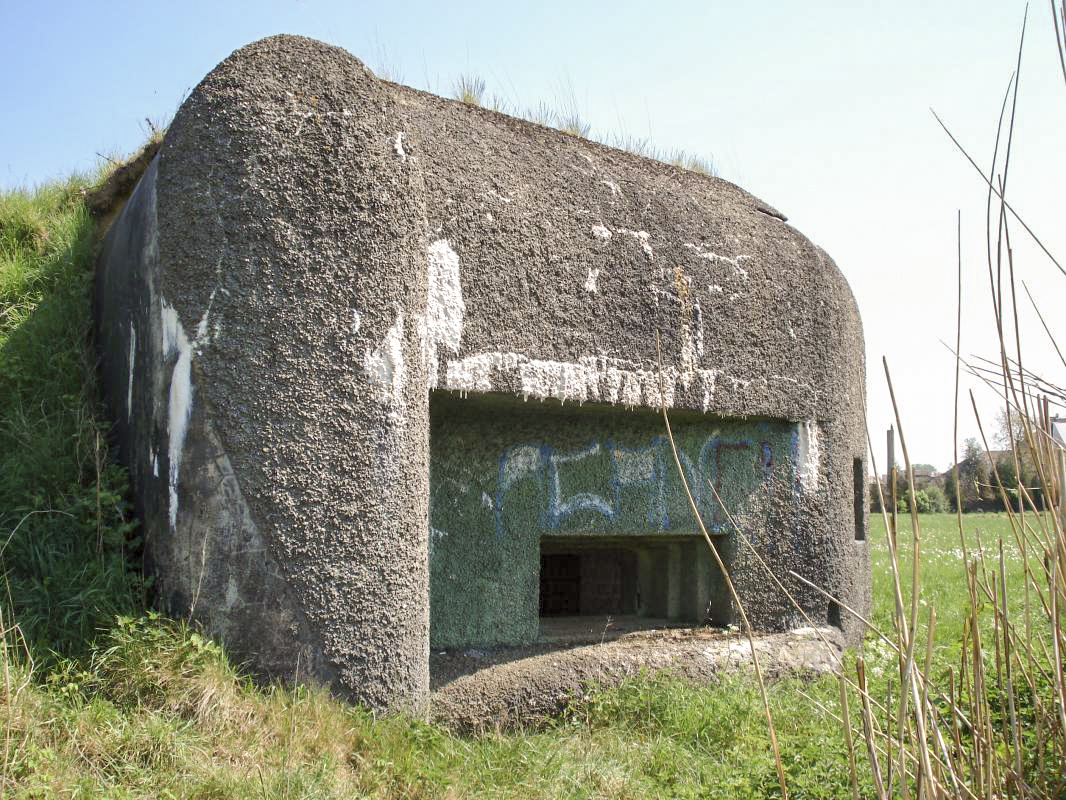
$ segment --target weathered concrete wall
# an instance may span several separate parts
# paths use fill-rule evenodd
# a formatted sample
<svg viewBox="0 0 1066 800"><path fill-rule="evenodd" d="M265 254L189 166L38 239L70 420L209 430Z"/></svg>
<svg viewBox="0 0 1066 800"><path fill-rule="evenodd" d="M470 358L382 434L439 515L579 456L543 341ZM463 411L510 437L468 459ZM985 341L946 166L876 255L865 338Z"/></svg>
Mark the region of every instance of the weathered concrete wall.
<svg viewBox="0 0 1066 800"><path fill-rule="evenodd" d="M431 647L527 643L537 637L539 552L542 536L579 535L601 540L677 541L678 535L693 535L691 554L710 557L693 516L667 441L661 416L652 412L621 411L600 405L577 406L435 395L431 404L431 492L430 511ZM780 552L805 533L793 513L780 520L769 515L775 506L795 510L804 490L799 484L799 438L796 424L767 420L736 421L681 412L673 422L686 476L710 533L725 536L733 531L708 485L712 485L747 536L758 536L762 529L774 531L767 547ZM731 608L714 610L719 621L734 622ZM731 554L728 537L718 541L725 557ZM684 583L679 563L676 574L660 577ZM706 594L721 587L706 585Z"/></svg>
<svg viewBox="0 0 1066 800"><path fill-rule="evenodd" d="M765 204L730 183L685 172L535 125L380 81L344 51L297 37L273 37L240 49L206 77L182 106L149 173L112 229L100 263L97 300L104 379L147 533L146 544L163 606L192 616L263 672L314 677L373 707L419 704L426 695L429 633L429 397L432 390L617 406L655 408L767 422L775 436L794 430L798 487L769 499L769 525L752 533L781 576L791 566L859 608L869 607L869 549L856 536L853 460L862 461L863 346L859 316L847 284L830 259ZM734 576L757 623L779 628L795 618L747 555L731 541ZM507 444L546 443L559 453L606 439L589 434L555 441L533 430ZM619 441L634 449L649 447L650 431ZM656 365L656 335L663 341L663 393Z"/></svg>

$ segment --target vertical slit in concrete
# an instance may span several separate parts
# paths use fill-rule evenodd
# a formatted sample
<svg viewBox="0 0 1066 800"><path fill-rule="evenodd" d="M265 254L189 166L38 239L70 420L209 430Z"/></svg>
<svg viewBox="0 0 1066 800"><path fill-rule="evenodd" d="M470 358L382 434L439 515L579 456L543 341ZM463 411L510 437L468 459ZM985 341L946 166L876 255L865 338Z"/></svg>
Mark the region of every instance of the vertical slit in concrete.
<svg viewBox="0 0 1066 800"><path fill-rule="evenodd" d="M827 610L827 620L828 624L842 630L841 609L838 603L834 601L830 601Z"/></svg>
<svg viewBox="0 0 1066 800"><path fill-rule="evenodd" d="M864 506L865 502L865 476L862 458L853 458L853 495L854 517L854 532L855 540L862 541L866 539Z"/></svg>

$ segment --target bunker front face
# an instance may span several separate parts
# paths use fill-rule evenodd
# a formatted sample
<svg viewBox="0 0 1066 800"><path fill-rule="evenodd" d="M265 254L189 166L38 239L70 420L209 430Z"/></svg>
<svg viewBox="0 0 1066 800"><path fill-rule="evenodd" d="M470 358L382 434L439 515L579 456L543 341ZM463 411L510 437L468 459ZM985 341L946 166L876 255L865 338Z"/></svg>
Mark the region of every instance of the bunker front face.
<svg viewBox="0 0 1066 800"><path fill-rule="evenodd" d="M854 640L859 627L821 595L788 576L792 569L856 609L870 607L863 448L863 335L854 299L838 268L775 210L728 182L684 171L534 124L379 80L348 53L313 40L279 35L240 49L210 73L183 104L154 160L108 234L97 269L97 333L105 385L146 535L146 554L161 607L194 619L262 675L317 680L372 708L420 707L428 693L428 648L531 643L548 620L591 614L698 623L732 624L736 613L688 505L657 409L671 410L684 472L754 625L778 630L807 624L765 573L752 547L816 624L835 624Z"/></svg>

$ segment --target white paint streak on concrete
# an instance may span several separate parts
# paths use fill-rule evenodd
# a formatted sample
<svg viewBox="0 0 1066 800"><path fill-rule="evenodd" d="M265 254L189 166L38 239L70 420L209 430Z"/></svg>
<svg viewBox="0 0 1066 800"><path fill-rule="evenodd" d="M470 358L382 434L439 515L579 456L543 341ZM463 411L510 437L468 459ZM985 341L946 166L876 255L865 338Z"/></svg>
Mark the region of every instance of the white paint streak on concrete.
<svg viewBox="0 0 1066 800"><path fill-rule="evenodd" d="M682 317L681 345L679 354L680 378L683 387L687 390L695 377L696 357L695 338L693 334L691 321L686 317Z"/></svg>
<svg viewBox="0 0 1066 800"><path fill-rule="evenodd" d="M603 225L598 224L591 227L592 232L595 237L606 241L611 239L612 235L611 231Z"/></svg>
<svg viewBox="0 0 1066 800"><path fill-rule="evenodd" d="M604 401L629 407L642 406L659 408L664 398L668 408L674 406L677 383L682 382L682 372L675 366L664 367L662 378L663 390L660 396L660 375L656 367L643 368L632 362L601 356L580 357L576 363L533 359L515 353L483 353L448 362L445 389L462 393L473 392L512 392L521 394L525 399L557 399L564 402ZM703 396L704 411L708 409L714 395L717 371L710 369L691 369L684 379L690 383L696 380Z"/></svg>
<svg viewBox="0 0 1066 800"><path fill-rule="evenodd" d="M702 409L705 413L710 409L716 386L716 381L717 373L713 370L701 370L702 384Z"/></svg>
<svg viewBox="0 0 1066 800"><path fill-rule="evenodd" d="M225 605L226 609L232 609L237 603L239 599L239 592L238 587L234 578L230 577L228 580L225 595Z"/></svg>
<svg viewBox="0 0 1066 800"><path fill-rule="evenodd" d="M820 470L820 449L819 430L816 421L811 420L798 423L797 467L800 484L805 491L810 492L817 490Z"/></svg>
<svg viewBox="0 0 1066 800"><path fill-rule="evenodd" d="M428 290L424 336L424 343L428 385L430 389L438 387L438 348L443 347L457 354L461 342L465 305L462 297L458 256L445 238L431 244L427 250L428 270L427 280Z"/></svg>
<svg viewBox="0 0 1066 800"><path fill-rule="evenodd" d="M386 333L379 347L373 351L367 350L364 360L364 371L375 390L376 400L389 407L389 416L394 419L401 419L404 411L403 392L405 377L405 367L403 357L404 323L402 313L398 313L394 323Z"/></svg>
<svg viewBox="0 0 1066 800"><path fill-rule="evenodd" d="M748 273L744 268L740 266L741 262L752 258L752 255L739 255L735 257L729 257L709 251L698 245L691 243L684 243L685 247L696 251L697 256L702 259L707 260L713 263L718 262L728 263L733 269L735 275L743 280L748 279Z"/></svg>
<svg viewBox="0 0 1066 800"><path fill-rule="evenodd" d="M623 376L620 399L623 405L631 408L640 404L642 399L642 385L640 379L631 372L624 372Z"/></svg>
<svg viewBox="0 0 1066 800"><path fill-rule="evenodd" d="M353 336L359 333L361 326L361 316L357 310L352 309L352 319L350 327L351 333Z"/></svg>
<svg viewBox="0 0 1066 800"><path fill-rule="evenodd" d="M733 388L736 389L738 386L742 389L746 389L751 383L751 381L738 378L734 376L727 376L730 381Z"/></svg>
<svg viewBox="0 0 1066 800"><path fill-rule="evenodd" d="M209 317L218 288L216 287L212 292L209 298L209 302L197 325L195 339L193 343L193 348L200 348L208 342L208 333Z"/></svg>
<svg viewBox="0 0 1066 800"><path fill-rule="evenodd" d="M696 376L698 362L703 353L703 321L698 299L693 297L691 277L685 275L680 267L674 267L674 285L677 300L680 305L680 350L678 358L681 385L687 390Z"/></svg>
<svg viewBox="0 0 1066 800"><path fill-rule="evenodd" d="M397 155L400 157L402 162L405 162L407 157L402 144L405 133L401 131L396 134L394 142L394 149Z"/></svg>
<svg viewBox="0 0 1066 800"><path fill-rule="evenodd" d="M790 322L786 322L789 334L791 339L796 340L797 336Z"/></svg>
<svg viewBox="0 0 1066 800"><path fill-rule="evenodd" d="M649 234L645 231L636 231L623 228L616 228L615 232L620 234L633 236L639 242L649 262L654 262L654 253L650 245L650 239Z"/></svg>
<svg viewBox="0 0 1066 800"><path fill-rule="evenodd" d="M521 392L526 399L531 396L540 399L550 397L559 399L564 402L570 400L581 402L599 397L597 376L594 369L586 363L574 363L544 360L528 360L518 364L518 373Z"/></svg>
<svg viewBox="0 0 1066 800"><path fill-rule="evenodd" d="M445 388L463 393L470 392L491 392L501 381L496 381L493 377L515 372L519 361L522 357L512 353L500 353L490 352L447 362Z"/></svg>
<svg viewBox="0 0 1066 800"><path fill-rule="evenodd" d="M697 356L702 357L704 353L704 329L702 311L698 298L694 302L694 317L696 348Z"/></svg>
<svg viewBox="0 0 1066 800"><path fill-rule="evenodd" d="M589 268L587 278L584 284L584 289L588 292L593 293L597 293L597 281L600 270L599 268Z"/></svg>
<svg viewBox="0 0 1066 800"><path fill-rule="evenodd" d="M131 319L130 324L129 351L128 358L128 379L127 402L127 421L130 421L132 413L132 405L133 385L135 369L136 347L136 330Z"/></svg>
<svg viewBox="0 0 1066 800"><path fill-rule="evenodd" d="M177 358L171 375L168 408L169 521L171 529L175 529L178 510L178 490L185 439L192 408L191 366L192 346L186 335L176 311L165 299L160 298L163 359L168 360L176 354Z"/></svg>

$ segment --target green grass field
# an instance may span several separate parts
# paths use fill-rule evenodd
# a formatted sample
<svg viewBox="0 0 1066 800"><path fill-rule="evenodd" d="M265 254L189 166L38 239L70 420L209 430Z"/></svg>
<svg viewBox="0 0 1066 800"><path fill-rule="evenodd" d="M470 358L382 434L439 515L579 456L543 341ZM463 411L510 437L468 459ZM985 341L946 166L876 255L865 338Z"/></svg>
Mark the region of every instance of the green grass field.
<svg viewBox="0 0 1066 800"><path fill-rule="evenodd" d="M465 739L423 722L397 717L382 720L333 700L319 690L257 687L242 677L220 648L179 624L145 611L136 524L127 517L125 476L107 454L106 422L97 399L88 339L92 225L82 203L86 180L0 196L0 561L5 579L0 624L4 632L0 704L0 797L227 798L456 797L773 797L779 790L757 686L749 676L734 677L713 688L693 688L665 678L644 678L575 701L565 715L541 729ZM836 720L838 683L826 679L775 683L769 690L792 798L850 798L849 773L841 726ZM967 607L966 574L953 515L922 516L924 587L920 608L936 607L938 618L933 675L957 664ZM1021 562L1004 515L967 516L967 548L976 552L979 537L990 556L1003 536L1009 579L1017 586ZM891 629L893 596L884 526L877 517L871 522L876 626ZM895 655L870 638L865 649L875 697L885 696L897 675ZM872 795L868 769L860 759L860 790ZM899 542L904 565L910 554L909 531Z"/></svg>
<svg viewBox="0 0 1066 800"><path fill-rule="evenodd" d="M410 797L772 797L779 793L757 688L750 676L738 676L714 688L696 688L666 679L643 678L574 703L565 717L540 730L463 740L431 725L401 718L378 720L313 690L258 689L240 677L217 646L162 618L124 619L99 642L86 662L67 662L33 678L5 710L9 780L14 780L15 796L255 798ZM841 726L826 709L836 710L837 681L823 678L815 682L787 681L771 685L770 693L792 797L851 797ZM943 561L927 565L945 641L936 651L945 666L956 663L958 646L947 634L962 627L964 584L952 515L924 517L927 555L942 554ZM892 624L884 528L875 520L872 531L875 555L876 619ZM884 695L895 658L875 646L867 649L877 694ZM966 518L973 538L980 527L985 542L1008 530L1002 514ZM28 678L20 668L13 680Z"/></svg>

